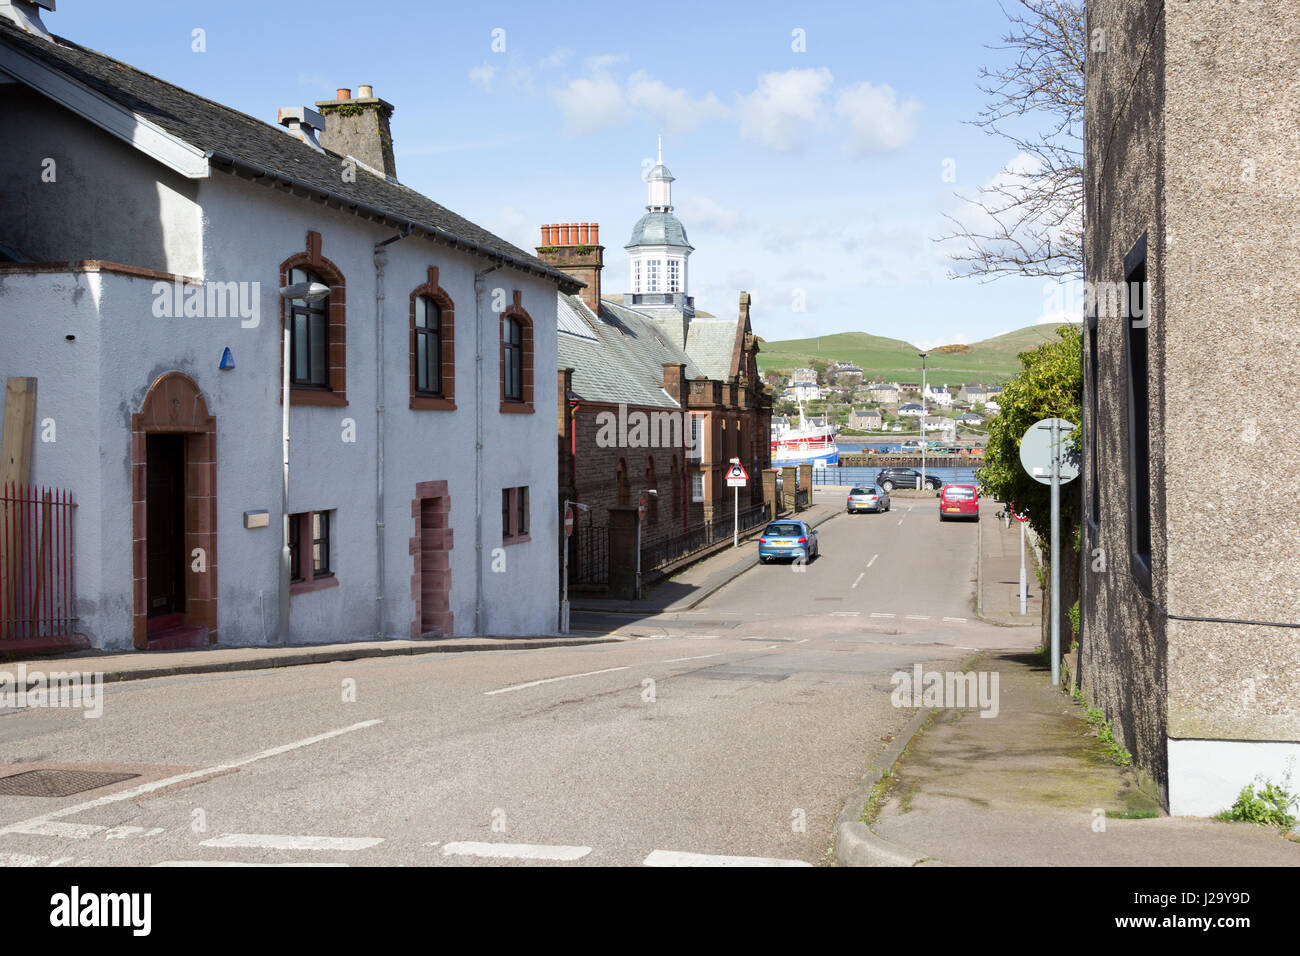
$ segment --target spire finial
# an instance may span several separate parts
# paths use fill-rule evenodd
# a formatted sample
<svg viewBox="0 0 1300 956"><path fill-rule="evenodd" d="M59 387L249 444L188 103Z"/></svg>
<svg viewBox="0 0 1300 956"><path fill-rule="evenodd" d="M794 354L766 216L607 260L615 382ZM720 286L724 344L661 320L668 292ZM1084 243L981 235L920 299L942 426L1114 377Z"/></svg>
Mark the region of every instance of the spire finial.
<svg viewBox="0 0 1300 956"><path fill-rule="evenodd" d="M662 137L660 134L658 137L658 163L662 165Z"/></svg>

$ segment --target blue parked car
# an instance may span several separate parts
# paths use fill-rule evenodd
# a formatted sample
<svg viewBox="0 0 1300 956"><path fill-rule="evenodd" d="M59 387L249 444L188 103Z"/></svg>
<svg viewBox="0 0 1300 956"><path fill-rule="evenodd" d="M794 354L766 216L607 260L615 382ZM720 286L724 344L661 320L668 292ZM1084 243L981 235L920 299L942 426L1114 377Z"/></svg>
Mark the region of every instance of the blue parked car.
<svg viewBox="0 0 1300 956"><path fill-rule="evenodd" d="M784 558L795 560L811 561L819 555L817 531L803 521L790 519L783 519L770 522L759 537L759 555L761 564L773 559Z"/></svg>

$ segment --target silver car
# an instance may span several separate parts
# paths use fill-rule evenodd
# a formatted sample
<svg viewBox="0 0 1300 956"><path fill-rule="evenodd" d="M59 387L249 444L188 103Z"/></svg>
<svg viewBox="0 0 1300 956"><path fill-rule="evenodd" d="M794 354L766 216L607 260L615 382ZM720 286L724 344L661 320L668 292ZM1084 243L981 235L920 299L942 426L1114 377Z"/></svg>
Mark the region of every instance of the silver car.
<svg viewBox="0 0 1300 956"><path fill-rule="evenodd" d="M847 500L847 511L850 515L861 511L886 512L890 510L890 499L888 493L875 486L861 486L851 488Z"/></svg>

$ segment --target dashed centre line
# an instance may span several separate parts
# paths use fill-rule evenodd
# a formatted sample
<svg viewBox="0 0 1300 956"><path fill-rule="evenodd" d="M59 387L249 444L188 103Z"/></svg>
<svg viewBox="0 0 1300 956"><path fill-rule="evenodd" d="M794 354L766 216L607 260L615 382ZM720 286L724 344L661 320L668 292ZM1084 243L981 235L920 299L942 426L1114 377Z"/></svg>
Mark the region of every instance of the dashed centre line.
<svg viewBox="0 0 1300 956"><path fill-rule="evenodd" d="M861 581L865 575L865 572L860 572L859 574L851 586L851 589L855 589Z"/></svg>
<svg viewBox="0 0 1300 956"><path fill-rule="evenodd" d="M874 554L866 566L869 570L875 561L879 556L878 552L877 554Z"/></svg>
<svg viewBox="0 0 1300 956"><path fill-rule="evenodd" d="M480 858L499 859L519 859L561 861L571 861L583 858L591 852L591 847L584 846L542 845L495 843L464 841L446 843L443 849L444 855L466 855Z"/></svg>
<svg viewBox="0 0 1300 956"><path fill-rule="evenodd" d="M630 665L603 669L594 671L549 678L513 685L484 692L485 695L494 695L543 685L555 682L625 670L629 669Z"/></svg>
<svg viewBox="0 0 1300 956"><path fill-rule="evenodd" d="M712 657L721 656L721 652L711 654L676 658L663 661L665 663L681 662L712 658Z"/></svg>
<svg viewBox="0 0 1300 956"><path fill-rule="evenodd" d="M643 861L643 866L668 867L809 867L813 864L799 860L772 858L704 854L676 851L654 850Z"/></svg>
<svg viewBox="0 0 1300 956"><path fill-rule="evenodd" d="M362 837L338 837L310 835L249 834L233 833L212 838L201 842L201 846L216 848L245 848L291 850L320 850L353 852L372 847L384 842L384 838Z"/></svg>
<svg viewBox="0 0 1300 956"><path fill-rule="evenodd" d="M884 618L891 619L897 616L893 613L875 612L871 612L870 616L873 618Z"/></svg>

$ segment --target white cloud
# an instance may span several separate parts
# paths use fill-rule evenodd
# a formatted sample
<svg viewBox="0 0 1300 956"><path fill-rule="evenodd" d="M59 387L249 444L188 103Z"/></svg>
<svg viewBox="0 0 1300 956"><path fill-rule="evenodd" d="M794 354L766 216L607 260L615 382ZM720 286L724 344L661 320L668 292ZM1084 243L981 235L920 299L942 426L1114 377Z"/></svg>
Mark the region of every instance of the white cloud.
<svg viewBox="0 0 1300 956"><path fill-rule="evenodd" d="M564 87L552 92L552 97L563 112L565 131L571 135L583 135L593 133L605 128L622 124L627 120L628 104L621 83L606 72L597 72L591 75L573 79Z"/></svg>
<svg viewBox="0 0 1300 956"><path fill-rule="evenodd" d="M921 104L913 98L899 104L895 91L888 85L877 86L865 81L856 86L841 90L837 98L835 113L848 121L851 130L850 151L856 156L892 151L905 145L915 133L914 115L921 110Z"/></svg>
<svg viewBox="0 0 1300 956"><path fill-rule="evenodd" d="M833 76L825 67L814 69L793 69L780 73L761 74L755 92L739 98L738 111L741 136L777 151L787 152L801 150L810 133L825 123L827 110L824 99L833 83Z"/></svg>
<svg viewBox="0 0 1300 956"><path fill-rule="evenodd" d="M605 71L614 66L627 60L627 54L603 54L590 57L585 60L585 65L588 71L595 72Z"/></svg>
<svg viewBox="0 0 1300 956"><path fill-rule="evenodd" d="M722 233L730 233L738 231L744 224L745 218L740 210L724 206L708 196L693 194L680 206L680 212L684 219L692 225Z"/></svg>
<svg viewBox="0 0 1300 956"><path fill-rule="evenodd" d="M654 119L659 127L674 132L690 131L707 122L725 117L729 112L711 92L700 98L693 98L683 89L673 89L643 71L639 71L627 79L627 97L632 106Z"/></svg>
<svg viewBox="0 0 1300 956"><path fill-rule="evenodd" d="M572 54L572 50L565 48L559 48L551 54L540 61L539 66L544 69L558 68L566 63L568 59Z"/></svg>
<svg viewBox="0 0 1300 956"><path fill-rule="evenodd" d="M530 251L540 243L539 224L534 222L522 209L511 206L501 208L486 221L485 226L492 233L526 251Z"/></svg>
<svg viewBox="0 0 1300 956"><path fill-rule="evenodd" d="M491 90L493 80L497 72L497 68L493 65L486 62L478 66L471 68L468 74L470 80L481 87L486 90Z"/></svg>

